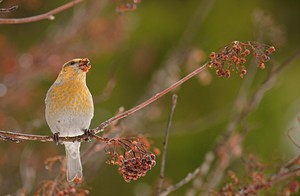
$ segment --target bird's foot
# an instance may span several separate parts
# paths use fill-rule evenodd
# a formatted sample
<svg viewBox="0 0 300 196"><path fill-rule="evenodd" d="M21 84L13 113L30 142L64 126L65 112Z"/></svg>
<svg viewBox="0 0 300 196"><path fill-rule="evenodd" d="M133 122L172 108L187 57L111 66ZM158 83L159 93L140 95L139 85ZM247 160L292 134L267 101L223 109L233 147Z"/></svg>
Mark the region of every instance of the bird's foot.
<svg viewBox="0 0 300 196"><path fill-rule="evenodd" d="M90 141L91 141L90 137L92 134L91 130L89 129L84 129L85 141L89 142Z"/></svg>
<svg viewBox="0 0 300 196"><path fill-rule="evenodd" d="M53 134L53 140L57 146L59 143L59 132L57 132Z"/></svg>

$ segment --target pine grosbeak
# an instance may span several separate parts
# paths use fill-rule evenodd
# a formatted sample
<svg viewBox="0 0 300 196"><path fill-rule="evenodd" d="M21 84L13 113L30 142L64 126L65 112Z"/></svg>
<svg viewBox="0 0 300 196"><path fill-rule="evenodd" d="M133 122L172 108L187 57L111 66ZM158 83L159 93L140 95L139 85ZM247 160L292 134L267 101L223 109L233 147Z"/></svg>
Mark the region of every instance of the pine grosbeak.
<svg viewBox="0 0 300 196"><path fill-rule="evenodd" d="M45 114L47 122L53 134L61 136L75 136L83 134L84 130L88 129L94 112L93 100L90 92L86 84L86 74L91 66L89 60L86 58L76 58L64 64L55 82L49 89L45 99L46 107ZM80 142L64 142L66 154L67 172L67 180L72 181L77 178L82 179L82 167L80 157Z"/></svg>

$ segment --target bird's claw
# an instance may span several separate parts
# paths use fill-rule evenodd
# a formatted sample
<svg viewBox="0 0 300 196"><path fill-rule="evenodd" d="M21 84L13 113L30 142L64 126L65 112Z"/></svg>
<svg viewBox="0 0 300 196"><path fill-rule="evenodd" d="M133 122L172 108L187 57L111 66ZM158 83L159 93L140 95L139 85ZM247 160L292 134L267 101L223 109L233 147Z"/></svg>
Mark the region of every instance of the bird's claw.
<svg viewBox="0 0 300 196"><path fill-rule="evenodd" d="M91 141L90 137L92 134L90 129L84 129L85 140L84 138L84 140L88 142Z"/></svg>
<svg viewBox="0 0 300 196"><path fill-rule="evenodd" d="M53 134L53 140L57 146L59 143L59 132L57 132Z"/></svg>

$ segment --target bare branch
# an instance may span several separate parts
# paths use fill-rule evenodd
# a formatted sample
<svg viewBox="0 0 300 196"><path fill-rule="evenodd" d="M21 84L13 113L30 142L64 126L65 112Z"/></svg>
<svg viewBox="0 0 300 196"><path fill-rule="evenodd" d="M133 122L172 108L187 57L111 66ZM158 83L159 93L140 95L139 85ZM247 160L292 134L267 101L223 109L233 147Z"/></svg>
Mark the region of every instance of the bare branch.
<svg viewBox="0 0 300 196"><path fill-rule="evenodd" d="M174 111L177 103L177 97L179 97L175 94L173 94L172 99L171 111L170 112L168 121L167 126L165 133L164 142L163 140L162 157L161 163L160 178L159 183L157 189L157 195L160 195L164 180L164 178L165 164L168 140L169 133L173 116Z"/></svg>
<svg viewBox="0 0 300 196"><path fill-rule="evenodd" d="M67 9L72 7L77 4L81 2L83 0L74 0L50 11L46 13L30 17L22 18L0 18L0 24L16 24L29 23L38 21L47 19L52 20L56 19L55 18L54 15Z"/></svg>
<svg viewBox="0 0 300 196"><path fill-rule="evenodd" d="M48 142L52 142L54 141L53 136L40 135L28 134L17 132L13 132L0 130L0 139L6 141L11 141L17 143L19 143L23 141L33 141ZM61 142L73 142L77 141L79 142L88 141L90 137L98 141L104 142L108 142L110 140L107 138L105 138L95 135L92 133L88 131L87 131L81 135L69 137L58 137L58 141Z"/></svg>

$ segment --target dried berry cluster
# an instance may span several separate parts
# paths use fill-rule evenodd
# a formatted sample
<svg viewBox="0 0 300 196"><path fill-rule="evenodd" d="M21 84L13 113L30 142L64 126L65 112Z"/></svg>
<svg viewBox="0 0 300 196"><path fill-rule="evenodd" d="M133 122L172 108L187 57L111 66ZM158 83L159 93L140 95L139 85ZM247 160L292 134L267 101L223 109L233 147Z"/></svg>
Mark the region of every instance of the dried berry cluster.
<svg viewBox="0 0 300 196"><path fill-rule="evenodd" d="M129 182L132 180L136 180L141 177L146 175L147 171L151 170L151 168L155 166L156 162L155 161L155 155L148 151L148 147L145 146L145 144L139 141L132 141L128 139L114 139L109 142L105 149L106 153L112 157L107 163L117 165L119 166L118 171L122 174L125 181Z"/></svg>
<svg viewBox="0 0 300 196"><path fill-rule="evenodd" d="M132 180L136 180L141 177L146 175L147 171L148 171L153 167L154 167L156 163L155 160L155 155L153 154L149 154L141 157L135 157L127 159L126 159L122 156L123 155L119 156L119 163L118 161L119 169L118 167L119 172L123 175L123 177L126 182L130 182Z"/></svg>
<svg viewBox="0 0 300 196"><path fill-rule="evenodd" d="M255 58L257 62L257 66L261 69L265 69L265 63L270 60L270 56L275 50L274 46L269 46L265 45L255 42L246 42L246 43L235 41L230 44L226 46L216 53L214 52L210 53L210 60L208 64L208 67L216 69L216 74L220 77L224 77L229 78L231 74L231 71L238 73L242 79L246 75L247 71L246 67L244 65L247 61L246 57L252 53Z"/></svg>

